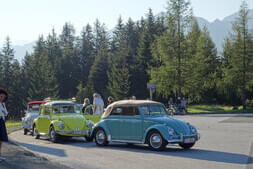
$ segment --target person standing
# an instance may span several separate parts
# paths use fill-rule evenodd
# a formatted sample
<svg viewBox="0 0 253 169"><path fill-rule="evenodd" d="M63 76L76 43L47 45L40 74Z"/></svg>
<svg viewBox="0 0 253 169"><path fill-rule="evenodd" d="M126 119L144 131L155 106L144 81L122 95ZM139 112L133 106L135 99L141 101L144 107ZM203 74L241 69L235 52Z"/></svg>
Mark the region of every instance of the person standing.
<svg viewBox="0 0 253 169"><path fill-rule="evenodd" d="M169 108L173 106L174 102L173 103L173 98L171 96L168 102L168 106Z"/></svg>
<svg viewBox="0 0 253 169"><path fill-rule="evenodd" d="M8 97L8 93L4 89L0 89L0 162L6 159L4 158L3 158L1 153L2 149L2 142L8 142L8 137L6 128L5 123L5 118L8 114L8 112L6 108L5 102L7 101Z"/></svg>
<svg viewBox="0 0 253 169"><path fill-rule="evenodd" d="M90 105L90 101L89 98L85 98L84 101L83 107L82 110L83 114L86 114L93 115L93 107L91 103Z"/></svg>
<svg viewBox="0 0 253 169"><path fill-rule="evenodd" d="M113 97L111 96L109 96L108 99L108 105L112 104L114 101Z"/></svg>
<svg viewBox="0 0 253 169"><path fill-rule="evenodd" d="M184 97L183 97L181 101L181 106L184 111L187 112L187 102Z"/></svg>
<svg viewBox="0 0 253 169"><path fill-rule="evenodd" d="M101 97L98 93L94 93L93 96L93 106L94 110L93 108L94 115L101 115L103 113L104 105L103 99Z"/></svg>

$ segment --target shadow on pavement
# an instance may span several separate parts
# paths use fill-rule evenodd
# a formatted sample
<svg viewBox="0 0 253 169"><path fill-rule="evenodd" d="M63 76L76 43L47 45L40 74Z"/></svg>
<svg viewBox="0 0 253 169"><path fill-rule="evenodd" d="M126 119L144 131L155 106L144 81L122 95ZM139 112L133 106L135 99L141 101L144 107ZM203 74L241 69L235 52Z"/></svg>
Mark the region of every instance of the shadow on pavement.
<svg viewBox="0 0 253 169"><path fill-rule="evenodd" d="M129 152L147 154L154 154L166 156L170 156L183 158L198 159L196 160L210 161L226 163L235 164L253 164L253 160L252 153L250 156L243 154L234 153L211 150L199 149L195 149L185 150L176 145L169 145L165 151L158 152L154 151L152 151L145 145L132 145L114 143L104 147L100 147L96 146L94 142L85 142L84 139L79 139L73 138L75 139L67 139L57 144L65 144L69 146L80 147L80 152L82 148L87 149L100 149L98 148L104 149L121 151L125 151ZM51 155L53 155L61 157L66 157L65 151L61 149L53 148L42 146L24 143L19 143L18 141L18 144L23 146L33 151L35 151Z"/></svg>
<svg viewBox="0 0 253 169"><path fill-rule="evenodd" d="M102 147L98 147L92 143L84 143L80 144L76 143L78 144L72 144L69 146L76 146L86 148L94 148L109 149L121 151L126 151L130 152L147 154L148 153L166 156L171 156L184 158L188 158L207 161L211 161L218 162L234 164L253 164L253 157L247 155L235 153L226 152L210 150L200 149L195 149L185 150L175 145L172 145L168 146L166 150L161 152L151 151L148 146L142 145L136 145L116 144L109 144L108 146Z"/></svg>
<svg viewBox="0 0 253 169"><path fill-rule="evenodd" d="M247 155L235 153L226 152L210 150L200 149L193 149L195 148L189 150L185 150L175 146L176 147L168 147L165 151L161 152L158 152L150 151L148 147L141 146L137 145L131 145L128 149L127 146L124 150L131 151L136 152L149 153L160 154L158 155L174 156L184 158L188 158L202 160L210 161L227 163L236 164L250 164L248 163L253 161L253 157ZM111 147L115 149L120 149L122 150L123 145L112 145Z"/></svg>
<svg viewBox="0 0 253 169"><path fill-rule="evenodd" d="M15 143L24 147L30 150L42 153L56 156L61 157L65 157L67 156L64 150L56 148L52 148L44 146L37 145L33 144L23 143L15 141Z"/></svg>

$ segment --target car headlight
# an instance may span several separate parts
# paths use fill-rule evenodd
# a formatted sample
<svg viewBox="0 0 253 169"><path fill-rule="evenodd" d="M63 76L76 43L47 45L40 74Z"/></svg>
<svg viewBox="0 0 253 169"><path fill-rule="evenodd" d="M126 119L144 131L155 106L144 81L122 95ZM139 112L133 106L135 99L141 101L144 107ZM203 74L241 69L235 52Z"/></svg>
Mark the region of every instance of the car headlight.
<svg viewBox="0 0 253 169"><path fill-rule="evenodd" d="M66 127L65 126L63 122L60 122L59 125L59 129L62 130Z"/></svg>
<svg viewBox="0 0 253 169"><path fill-rule="evenodd" d="M90 121L88 123L88 128L90 128L91 129L94 125L94 123Z"/></svg>
<svg viewBox="0 0 253 169"><path fill-rule="evenodd" d="M190 129L193 134L196 134L197 132L196 128L192 126L190 126Z"/></svg>
<svg viewBox="0 0 253 169"><path fill-rule="evenodd" d="M174 129L173 129L169 127L168 128L168 134L171 136L173 136L175 133Z"/></svg>
<svg viewBox="0 0 253 169"><path fill-rule="evenodd" d="M31 120L28 116L26 119L25 117L25 123L28 124L29 124Z"/></svg>

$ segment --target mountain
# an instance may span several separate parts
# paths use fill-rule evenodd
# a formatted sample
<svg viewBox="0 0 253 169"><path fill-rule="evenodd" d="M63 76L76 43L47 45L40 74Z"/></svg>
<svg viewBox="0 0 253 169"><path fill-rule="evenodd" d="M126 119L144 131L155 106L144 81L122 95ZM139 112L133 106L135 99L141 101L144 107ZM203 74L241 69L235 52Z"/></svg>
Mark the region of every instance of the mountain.
<svg viewBox="0 0 253 169"><path fill-rule="evenodd" d="M220 20L216 19L215 21L211 22L210 22L205 19L200 17L196 17L199 24L202 29L205 25L207 27L214 42L215 43L218 50L218 52L222 52L222 48L224 39L228 36L229 36L229 33L232 32L232 23L239 15L239 13L235 13L231 15L227 17L226 17L222 20ZM14 43L17 44L13 46L15 51L15 58L17 58L21 62L26 53L26 51L29 53L33 52L33 47L35 44L35 42L27 43L23 44L25 45L19 45L22 44L20 40L20 43ZM251 19L249 22L249 28L252 29L253 29L253 9L249 11L249 16ZM26 41L21 41L24 42Z"/></svg>
<svg viewBox="0 0 253 169"><path fill-rule="evenodd" d="M35 44L35 42L30 42L32 43L28 43L23 45L15 45L13 46L15 53L15 55L14 55L16 59L17 59L21 62L24 57L26 53L26 52L31 53L33 52L33 47Z"/></svg>
<svg viewBox="0 0 253 169"><path fill-rule="evenodd" d="M217 19L213 22L209 22L203 18L199 17L196 17L199 24L202 29L205 25L207 27L214 42L219 52L222 52L222 48L224 39L225 38L232 32L232 23L239 15L239 13L235 13L223 19L224 20L219 20ZM249 11L249 18L251 18L251 20L249 22L249 29L253 29L253 9Z"/></svg>

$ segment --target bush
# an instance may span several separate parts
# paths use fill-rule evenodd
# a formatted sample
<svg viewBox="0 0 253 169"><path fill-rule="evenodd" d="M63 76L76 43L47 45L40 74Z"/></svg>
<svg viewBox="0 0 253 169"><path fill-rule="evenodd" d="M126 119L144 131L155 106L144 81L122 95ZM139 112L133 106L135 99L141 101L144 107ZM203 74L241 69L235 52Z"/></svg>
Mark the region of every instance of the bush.
<svg viewBox="0 0 253 169"><path fill-rule="evenodd" d="M253 108L253 100L251 100L247 99L246 102L246 106L252 108Z"/></svg>

